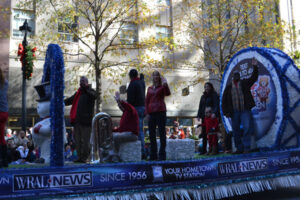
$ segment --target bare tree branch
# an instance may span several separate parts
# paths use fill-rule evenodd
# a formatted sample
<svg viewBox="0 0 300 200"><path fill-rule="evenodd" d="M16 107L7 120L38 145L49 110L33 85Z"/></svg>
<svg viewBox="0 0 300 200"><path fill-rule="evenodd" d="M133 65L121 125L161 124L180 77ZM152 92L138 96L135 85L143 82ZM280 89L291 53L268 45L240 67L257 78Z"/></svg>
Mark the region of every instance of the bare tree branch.
<svg viewBox="0 0 300 200"><path fill-rule="evenodd" d="M81 39L79 35L78 37L78 34L72 29L68 23L64 22L63 22L69 29L70 30L71 30L74 35L88 48L92 51L93 51L89 44L87 44L82 38ZM55 12L58 17L58 12L53 2L51 1L53 0L49 0L50 3L55 11Z"/></svg>

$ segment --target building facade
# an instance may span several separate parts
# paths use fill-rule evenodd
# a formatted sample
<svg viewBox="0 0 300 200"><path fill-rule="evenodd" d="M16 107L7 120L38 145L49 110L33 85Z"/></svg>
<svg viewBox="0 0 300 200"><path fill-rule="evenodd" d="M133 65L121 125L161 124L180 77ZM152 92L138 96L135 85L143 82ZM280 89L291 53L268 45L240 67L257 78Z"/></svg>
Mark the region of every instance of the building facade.
<svg viewBox="0 0 300 200"><path fill-rule="evenodd" d="M158 40L166 38L182 42L182 47L184 47L189 38L189 34L184 34L184 31L176 31L179 27L174 25L175 18L180 10L178 5L184 2L181 0L155 0L153 1L145 1L150 10L150 14L156 16L154 21L150 25L146 23L142 24L138 24L128 20L122 26L119 32L117 40L129 46L134 47L128 49L126 54L117 56L113 55L107 55L104 60L116 60L125 61L132 60L143 55L159 60L165 59L169 66L164 68L163 72L170 86L172 95L166 98L167 106L168 126L173 126L173 121L177 120L186 127L192 127L194 123L193 120L196 116L201 95L202 95L204 82L195 83L195 80L200 77L204 80L210 80L210 73L207 71L200 71L196 68L185 65L186 61L201 62L202 53L198 50L192 49L187 50L183 48L171 48L164 44L156 47L156 51L136 47L134 44L152 37ZM41 14L37 15L34 5L25 10L18 7L17 0L5 0L0 2L0 6L6 8L7 13L3 11L1 15L3 19L0 25L1 32L9 32L9 38L1 34L0 43L0 67L8 71L9 87L9 110L10 116L8 126L12 129L19 129L21 125L22 78L21 64L17 55L18 44L22 43L23 35L19 28L23 23L26 18L33 31L29 35L28 42L32 44L39 44L39 41L34 40L35 36L40 35L47 26L43 21L48 16ZM129 81L128 74L117 81L113 78L118 75L118 70L122 69L122 73L130 68L119 66L111 69L110 74L104 72L102 79L103 103L102 110L108 113L116 119L120 117L121 113L113 99L113 93L122 85L128 85ZM31 128L39 118L36 112L36 100L38 98L33 86L40 83L41 79L44 61L45 47L37 46L39 52L36 60L32 80L27 81L27 126ZM66 84L65 96L69 96L73 94L78 87L78 81L80 76L90 74L89 61L80 56L69 56L65 55L65 62L66 71L65 80ZM300 17L295 8L299 7L299 1L293 0L280 0L280 17L293 27L290 32L289 38L292 38L286 47L287 52L299 50L299 21ZM54 23L53 27L49 28L49 35L58 35L60 40L59 44L63 46L67 49L88 51L78 39L64 25L67 19L58 19ZM155 69L160 70L160 66L153 65L148 70L149 73ZM146 85L150 87L151 83L149 75L146 81ZM182 95L183 89L188 89L189 95ZM91 79L92 87L95 88L95 82L91 74ZM67 108L65 114L68 119L69 108ZM216 81L216 87L218 91L219 86ZM141 68L140 72L145 72Z"/></svg>
<svg viewBox="0 0 300 200"><path fill-rule="evenodd" d="M39 44L34 38L44 30L45 26L43 22L44 15L36 15L34 7L26 9L20 9L17 4L17 0L8 0L1 4L11 11L7 18L6 23L2 23L2 30L6 29L10 31L10 36L1 40L1 46L2 50L1 59L1 67L8 69L9 87L9 109L10 115L8 127L12 129L19 129L21 125L22 85L22 77L21 64L17 55L18 45L22 42L24 34L18 30L26 18L32 30L28 35L28 40L29 44ZM105 57L106 60L113 59L125 60L129 58L133 60L141 54L155 57L155 59L161 60L163 56L172 67L166 68L163 72L170 86L172 95L166 98L168 113L168 126L173 126L173 120L179 120L183 126L193 126L193 118L196 116L200 97L203 91L203 84L192 85L189 89L190 95L186 96L182 96L182 89L191 84L193 79L199 74L195 68L181 67L178 63L180 51L176 51L162 45L155 52L134 47L129 49L125 56L117 56L109 55ZM142 24L138 25L129 21L123 24L118 36L117 40L128 45L132 45L139 41L146 40L150 37L157 39L161 39L175 37L173 29L172 21L173 3L169 0L157 0L148 4L154 11L153 15L157 15L155 22L150 25L146 25ZM32 80L27 81L27 128L32 127L39 118L36 113L37 97L34 86L40 83L43 69L45 49L37 45L37 49L43 53L37 53L37 58L34 62L34 70ZM82 57L78 56L72 57L65 56L65 65L66 69L65 80L66 84L65 97L72 95L78 87L78 81L80 76L89 74L88 69L89 62ZM121 85L128 85L129 81L128 74L116 83L111 76L103 74L102 86L103 96L103 104L102 110L108 113L114 118L118 119L121 113L113 99L114 91L118 90ZM63 21L58 20L54 27L56 26L56 30L50 29L49 34L58 34L60 37L60 44L70 49L78 49L83 48L82 43L74 38L74 35L63 26ZM149 73L155 69L160 70L159 66L152 65L148 72ZM146 77L146 86L150 86L152 83L149 76ZM197 59L197 53L196 53L188 59ZM91 79L92 87L95 88L95 83L92 76ZM202 76L209 79L208 74L204 72ZM69 108L66 108L66 118L68 118ZM79 69L74 72L74 68ZM119 70L116 66L115 71ZM112 68L113 73L116 73Z"/></svg>

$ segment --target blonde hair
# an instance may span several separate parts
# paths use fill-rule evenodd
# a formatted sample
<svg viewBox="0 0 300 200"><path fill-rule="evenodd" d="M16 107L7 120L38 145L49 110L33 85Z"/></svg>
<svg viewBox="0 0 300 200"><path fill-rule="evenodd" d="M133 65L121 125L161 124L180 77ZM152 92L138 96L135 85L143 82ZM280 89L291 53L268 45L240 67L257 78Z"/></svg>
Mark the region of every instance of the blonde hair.
<svg viewBox="0 0 300 200"><path fill-rule="evenodd" d="M160 72L156 70L154 72L153 70L152 77L152 84L155 85L153 77L154 75L154 73L158 73L159 77L160 76ZM161 85L162 84L161 77L159 79L159 85Z"/></svg>

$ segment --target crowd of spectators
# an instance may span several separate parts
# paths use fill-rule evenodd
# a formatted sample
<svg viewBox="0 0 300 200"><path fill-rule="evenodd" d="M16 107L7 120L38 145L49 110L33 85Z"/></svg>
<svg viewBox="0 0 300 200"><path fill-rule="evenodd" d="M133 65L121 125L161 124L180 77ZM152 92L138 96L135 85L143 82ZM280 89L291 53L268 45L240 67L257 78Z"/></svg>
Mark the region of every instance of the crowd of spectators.
<svg viewBox="0 0 300 200"><path fill-rule="evenodd" d="M182 139L189 138L193 135L191 127L184 128L183 126L179 125L179 123L178 121L174 121L174 125L173 128L166 127L166 131L167 139Z"/></svg>
<svg viewBox="0 0 300 200"><path fill-rule="evenodd" d="M5 139L7 144L8 152L7 150L8 156L8 162L14 164L32 163L33 162L39 157L39 152L37 148L34 148L34 146L31 135L31 131L30 130L24 131L23 130L17 131L16 130L12 131L9 129L7 129Z"/></svg>
<svg viewBox="0 0 300 200"><path fill-rule="evenodd" d="M203 137L200 135L203 134L202 129L201 123L199 124L196 123L195 126L191 127L184 127L180 125L178 121L174 121L173 127L166 127L166 133L167 139L184 139L188 138L190 139L194 139L200 142L197 142L198 146L196 148L196 153L202 154L203 148ZM232 141L232 134L230 133L226 133L222 124L219 124L219 129L217 132L218 137L217 138L218 152L229 153L231 153L231 148L232 144L231 139ZM209 146L210 145L206 146L207 150L209 150Z"/></svg>
<svg viewBox="0 0 300 200"><path fill-rule="evenodd" d="M40 153L40 149L35 146L32 137L30 129L25 132L21 130L20 131L7 129L6 132L5 139L7 143L8 149L8 162L12 164L22 164L39 163ZM178 121L174 121L173 127L166 127L166 133L167 139L185 139L187 138L198 139L201 128L200 126L190 127L184 127L180 125ZM74 139L73 132L71 129L66 131L66 141L64 147L64 155L65 161L74 161L78 158L76 149L76 145ZM220 151L224 151L225 153L230 152L231 138L225 138L224 139L220 131L218 143L218 147ZM145 144L146 154L148 158L150 152L150 148L149 144ZM201 140L198 149L201 153L202 146Z"/></svg>
<svg viewBox="0 0 300 200"><path fill-rule="evenodd" d="M16 130L6 129L6 133L5 138L7 144L8 162L8 163L13 164L22 164L39 163L40 154L40 150L39 148L35 146L34 142L32 139L31 130L29 129L25 132L22 130ZM73 161L77 159L77 153L76 148L73 137L72 131L68 131L67 133L66 131L67 136L67 140L65 144L64 155L65 161Z"/></svg>

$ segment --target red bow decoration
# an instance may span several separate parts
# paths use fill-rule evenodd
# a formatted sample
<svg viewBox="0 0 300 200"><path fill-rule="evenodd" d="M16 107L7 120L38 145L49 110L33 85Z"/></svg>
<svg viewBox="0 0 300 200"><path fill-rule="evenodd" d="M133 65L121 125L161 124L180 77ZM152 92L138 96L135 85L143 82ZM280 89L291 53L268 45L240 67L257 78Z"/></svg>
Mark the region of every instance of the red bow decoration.
<svg viewBox="0 0 300 200"><path fill-rule="evenodd" d="M35 53L37 49L35 46L31 51L33 52L33 57L35 57Z"/></svg>
<svg viewBox="0 0 300 200"><path fill-rule="evenodd" d="M24 48L22 44L19 44L18 51L18 56L22 56L20 58L20 60L22 63L23 64L24 57L25 53Z"/></svg>

